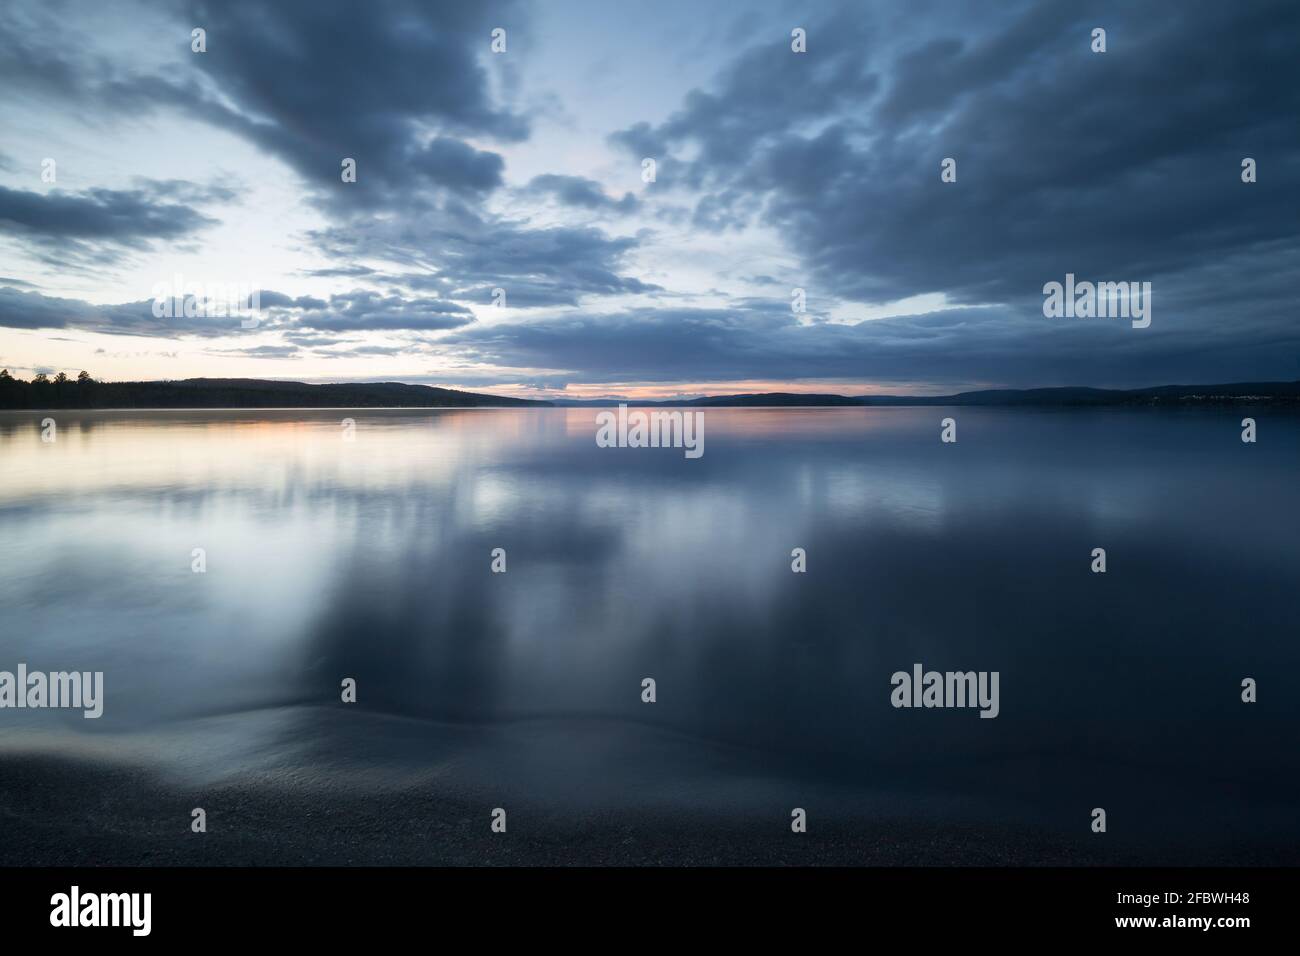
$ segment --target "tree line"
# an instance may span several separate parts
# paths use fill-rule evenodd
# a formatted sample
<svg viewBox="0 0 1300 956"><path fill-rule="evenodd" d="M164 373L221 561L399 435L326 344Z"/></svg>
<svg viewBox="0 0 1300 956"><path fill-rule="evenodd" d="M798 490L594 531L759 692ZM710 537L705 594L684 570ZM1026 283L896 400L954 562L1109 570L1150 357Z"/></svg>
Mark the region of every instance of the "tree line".
<svg viewBox="0 0 1300 956"><path fill-rule="evenodd" d="M39 373L33 377L30 383L12 376L9 369L0 369L0 383L16 385L45 385L49 384L56 385L65 385L75 383L65 372L60 372L51 380L46 373ZM81 370L75 380L76 385L85 385L96 384L94 380L87 371Z"/></svg>
<svg viewBox="0 0 1300 956"><path fill-rule="evenodd" d="M66 372L58 372L52 379L47 373L38 373L29 381L13 376L7 368L0 370L0 408L15 409L49 407L87 407L99 384L84 369L72 379Z"/></svg>

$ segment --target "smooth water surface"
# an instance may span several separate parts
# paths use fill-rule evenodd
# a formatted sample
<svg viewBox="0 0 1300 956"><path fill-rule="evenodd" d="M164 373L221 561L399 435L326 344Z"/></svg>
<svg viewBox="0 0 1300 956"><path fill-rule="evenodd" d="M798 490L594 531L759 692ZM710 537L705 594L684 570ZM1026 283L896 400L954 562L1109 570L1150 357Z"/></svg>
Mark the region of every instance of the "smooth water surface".
<svg viewBox="0 0 1300 956"><path fill-rule="evenodd" d="M977 819L1001 817L1072 829L1098 805L1145 835L1294 833L1300 792L1300 419L1259 410L1260 441L1243 444L1237 411L855 408L705 410L705 455L690 461L680 450L597 448L594 409L56 412L57 440L41 442L41 413L0 413L0 669L103 670L107 703L99 721L66 711L0 710L0 746L26 751L92 749L211 777L253 769L298 773L305 784L340 785L339 766L376 780L423 767L470 788L519 792L547 805L592 800L611 806L678 801L720 810L784 801ZM999 671L1000 715L890 707L890 674L919 662L928 669ZM956 417L959 442L941 444L939 420ZM808 573L791 573L791 549L807 549ZM344 677L358 681L358 703L339 702ZM1244 677L1259 681L1259 703L1241 702ZM1107 549L1107 573L1089 571L1095 547ZM506 549L507 573L490 572L492 549ZM644 677L657 681L657 702L641 702ZM206 573L192 572L194 548L206 551ZM356 419L355 441L344 441L343 417Z"/></svg>

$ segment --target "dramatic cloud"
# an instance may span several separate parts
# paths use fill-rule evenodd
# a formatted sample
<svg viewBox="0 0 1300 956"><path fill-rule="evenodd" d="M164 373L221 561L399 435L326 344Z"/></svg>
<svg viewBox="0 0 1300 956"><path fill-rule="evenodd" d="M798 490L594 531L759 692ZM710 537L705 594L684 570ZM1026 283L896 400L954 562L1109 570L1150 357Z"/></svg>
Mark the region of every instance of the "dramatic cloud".
<svg viewBox="0 0 1300 956"><path fill-rule="evenodd" d="M166 337L179 334L196 335L229 333L231 327L237 323L227 319L220 330L215 320L190 318L162 319L153 316L153 301L130 302L112 305L96 305L80 300L43 295L37 292L0 287L0 326L21 329L73 329L95 332Z"/></svg>
<svg viewBox="0 0 1300 956"><path fill-rule="evenodd" d="M451 190L471 192L488 192L502 185L503 160L498 154L475 149L457 140L438 137L413 156L411 165L434 182Z"/></svg>
<svg viewBox="0 0 1300 956"><path fill-rule="evenodd" d="M810 29L810 53L792 57L783 38L751 50L722 72L714 90L693 92L665 123L632 125L612 138L636 155L659 155L667 183L701 191L693 224L702 228L734 228L756 217L781 233L806 264L808 282L841 299L876 303L934 291L967 303L1015 303L1040 295L1042 283L1070 272L1119 280L1169 278L1160 293L1195 282L1191 274L1241 251L1269 256L1278 268L1292 268L1300 247L1293 214L1300 205L1300 164L1296 118L1300 113L1300 8L1207 2L1183 3L1176 18L1152 8L1111 5L1104 11L1050 3L1009 7L995 16L948 7L953 16L924 18L931 5L916 7L911 28L902 35L878 31L857 11ZM1095 55L1089 48L1091 28L1103 20L1109 28L1109 52ZM1242 157L1254 157L1267 174L1248 187L1240 179ZM956 159L957 182L940 182L940 162Z"/></svg>
<svg viewBox="0 0 1300 956"><path fill-rule="evenodd" d="M450 229L417 220L380 220L332 228L312 237L333 257L368 257L403 261L429 271L396 276L392 280L418 290L435 290L454 300L487 306L495 304L494 289L504 289L506 307L575 306L587 296L646 294L660 290L658 285L620 274L625 256L639 245L633 237L613 238L596 227L527 228L506 220L480 221L465 217Z"/></svg>
<svg viewBox="0 0 1300 956"><path fill-rule="evenodd" d="M151 241L190 239L196 230L215 224L216 220L188 206L175 202L161 202L144 190L120 191L94 188L83 193L71 193L56 189L46 193L10 189L0 186L0 233L38 243L45 248L49 259L112 261L126 249L140 250L148 247ZM202 192L201 187L173 182L151 192L169 198L183 193L192 196Z"/></svg>
<svg viewBox="0 0 1300 956"><path fill-rule="evenodd" d="M395 295L383 296L363 291L333 297L327 305L300 311L297 320L298 327L323 331L402 330L436 331L460 327L474 321L469 310L455 303L438 300L414 300Z"/></svg>
<svg viewBox="0 0 1300 956"><path fill-rule="evenodd" d="M248 299L207 307L201 299L191 311L209 314L186 315L187 298L162 299L158 309L155 300L108 305L95 305L78 300L50 297L39 293L0 287L0 326L29 329L76 329L100 333L151 336L227 336L244 331L314 330L320 332L370 331L407 331L434 332L462 327L474 321L471 311L453 302L437 299L382 295L364 289L333 296L326 300L309 296L292 297L272 290L259 290L257 310L248 307ZM154 315L159 311L171 311L171 315Z"/></svg>
<svg viewBox="0 0 1300 956"><path fill-rule="evenodd" d="M587 8L568 3L293 0L124 0L123 11L87 12L59 1L18 0L0 17L0 122L8 133L0 163L0 228L6 259L0 326L203 341L214 362L293 360L303 377L373 376L380 369L442 381L562 384L785 382L1030 385L1300 378L1294 287L1300 279L1300 5L1187 0L1176 9L1108 0L1085 6L1041 0L1010 0L989 11L958 0L866 4L844 0L801 10L763 0L721 14L680 0L626 10L593 28ZM160 277L202 271L264 289L257 325L204 317L157 318L141 295ZM1153 325L1044 318L1042 287L1070 273L1082 280L1152 283ZM32 337L11 333L5 361L36 367ZM39 182L42 156L60 154L58 185ZM807 53L791 51L790 29L807 28ZM206 30L207 52L190 52L190 29ZM509 52L492 53L492 30L507 29ZM1091 51L1093 28L1107 29L1107 52ZM791 312L793 288L806 294L807 313ZM1242 182L1243 159L1254 160L1258 181ZM344 159L356 161L356 182L341 179ZM640 179L645 158L656 161L653 182ZM955 182L940 178L944 160L955 160Z"/></svg>
<svg viewBox="0 0 1300 956"><path fill-rule="evenodd" d="M628 213L637 210L638 202L632 192L625 193L621 199L614 199L606 194L598 182L584 177L546 174L534 178L529 184L528 190L537 195L549 195L567 205L590 210L616 211Z"/></svg>
<svg viewBox="0 0 1300 956"><path fill-rule="evenodd" d="M484 57L492 28L523 21L514 2L444 3L394 2L372 11L341 0L287 0L270 4L256 0L221 0L190 4L191 21L205 25L214 54L195 59L220 94L205 99L204 108L215 110L215 119L286 160L306 178L345 200L401 203L384 191L411 189L418 177L452 188L490 189L499 183L501 157L470 148L454 137L480 136L515 142L528 135L526 119L493 103ZM341 159L354 157L358 166L357 190L339 191Z"/></svg>

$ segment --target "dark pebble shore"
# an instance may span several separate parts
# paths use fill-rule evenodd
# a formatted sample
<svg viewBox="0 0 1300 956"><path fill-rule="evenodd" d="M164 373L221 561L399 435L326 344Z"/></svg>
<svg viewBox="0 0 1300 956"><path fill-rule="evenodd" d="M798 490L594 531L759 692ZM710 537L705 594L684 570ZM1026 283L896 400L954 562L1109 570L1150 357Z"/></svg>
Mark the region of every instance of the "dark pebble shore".
<svg viewBox="0 0 1300 956"><path fill-rule="evenodd" d="M146 770L62 757L7 755L0 758L0 865L7 866L474 866L716 866L1293 865L1300 856L1295 846L1135 848L1107 838L1064 839L1043 830L888 819L846 821L817 814L805 834L793 834L784 819L763 820L676 812L510 809L507 834L490 833L488 807L427 787L323 794L318 790L295 790L292 781L267 777L189 790ZM190 810L199 805L207 811L207 833L190 832Z"/></svg>

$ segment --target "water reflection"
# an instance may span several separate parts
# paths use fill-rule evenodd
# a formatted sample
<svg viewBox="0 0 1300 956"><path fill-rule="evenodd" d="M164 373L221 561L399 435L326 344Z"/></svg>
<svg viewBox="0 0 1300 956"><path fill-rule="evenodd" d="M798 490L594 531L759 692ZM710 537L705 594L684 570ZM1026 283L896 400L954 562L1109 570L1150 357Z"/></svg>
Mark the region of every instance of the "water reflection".
<svg viewBox="0 0 1300 956"><path fill-rule="evenodd" d="M693 461L672 450L598 449L590 410L59 413L57 442L41 443L39 415L0 415L0 667L105 670L109 698L100 722L47 711L0 713L0 733L10 744L55 727L80 735L149 734L200 717L303 704L334 706L343 676L358 680L357 715L424 721L366 739L346 716L292 725L291 739L322 754L345 746L361 761L370 750L417 764L440 759L449 723L487 741L499 727L557 720L557 730L479 757L502 780L528 772L525 763L584 770L541 775L545 799L562 800L599 782L617 800L620 775L650 760L656 777L778 775L801 786L976 795L1053 819L1114 793L1146 827L1177 827L1180 811L1226 813L1266 833L1286 825L1300 789L1295 682L1300 611L1293 597L1300 427L1293 418L1268 421L1269 440L1249 448L1236 441L1231 412L959 410L959 444L938 442L940 409L707 410L706 455ZM918 661L941 670L1000 670L1002 716L980 721L973 711L905 711L889 707L889 675ZM1243 675L1261 679L1261 703L1243 706L1236 690ZM1106 576L1088 573L1088 554L1099 545L1110 554ZM809 573L790 573L791 548L807 548ZM489 553L506 548L509 572L490 574ZM657 679L658 703L640 702L640 680ZM222 759L241 761L239 730L232 730ZM193 548L206 551L207 574L191 573ZM342 440L341 417L356 419L356 441ZM671 733L674 746L648 743L647 730ZM248 731L245 748L266 747L265 734ZM592 727L609 756L592 757Z"/></svg>

